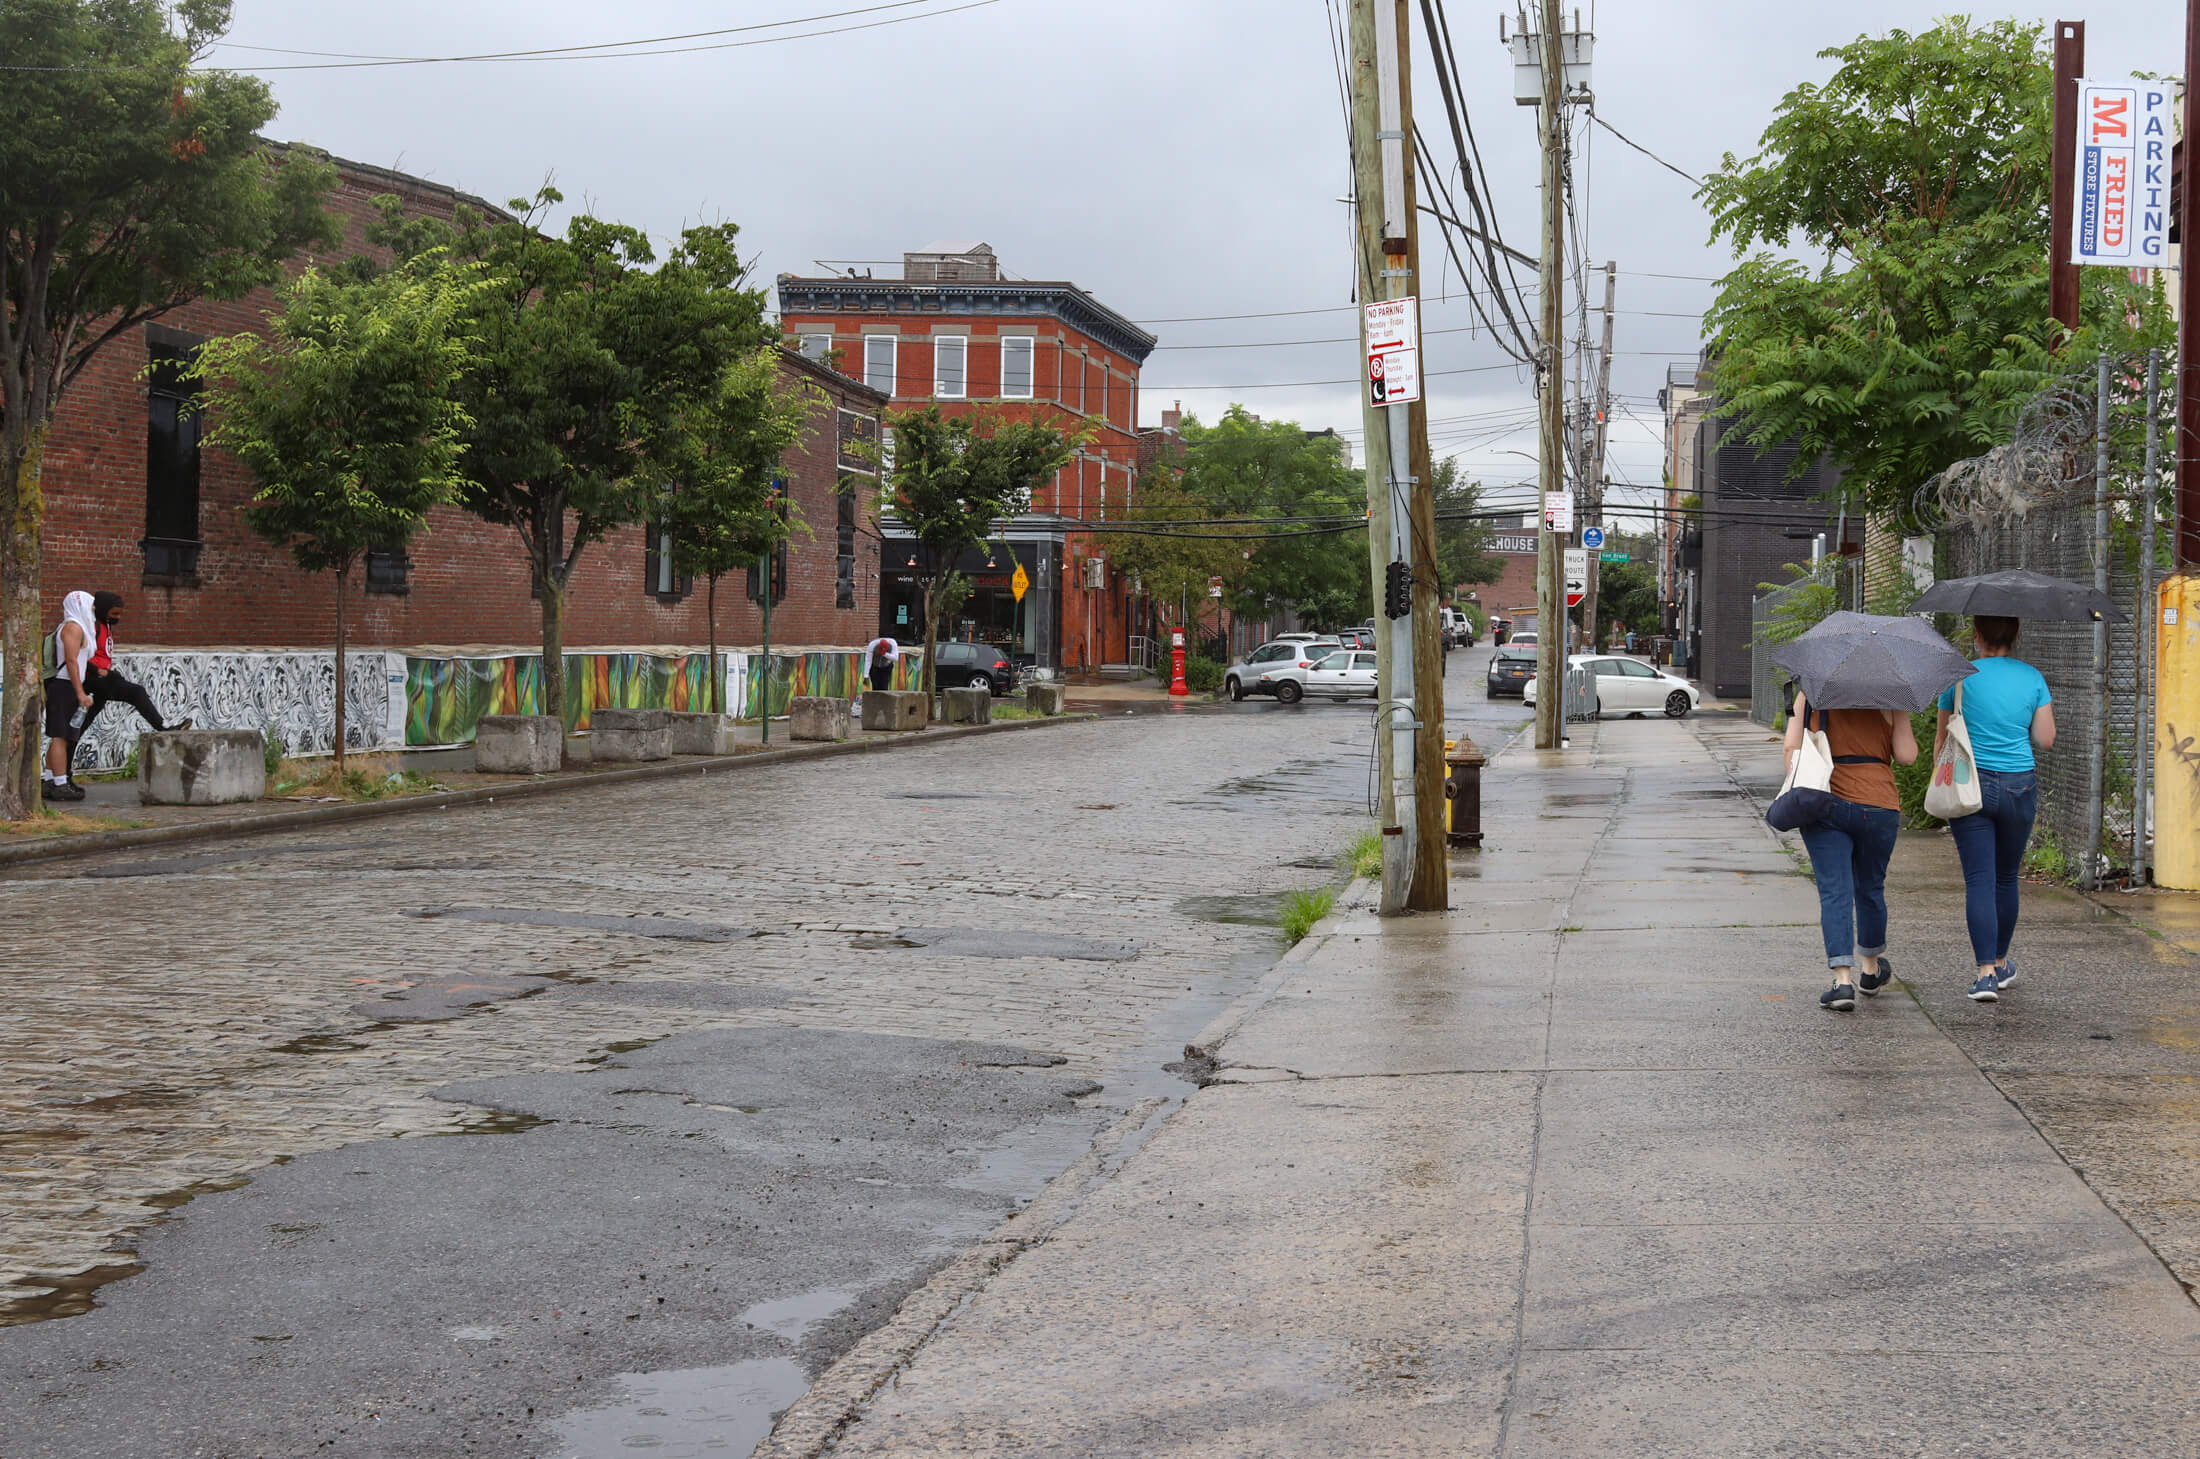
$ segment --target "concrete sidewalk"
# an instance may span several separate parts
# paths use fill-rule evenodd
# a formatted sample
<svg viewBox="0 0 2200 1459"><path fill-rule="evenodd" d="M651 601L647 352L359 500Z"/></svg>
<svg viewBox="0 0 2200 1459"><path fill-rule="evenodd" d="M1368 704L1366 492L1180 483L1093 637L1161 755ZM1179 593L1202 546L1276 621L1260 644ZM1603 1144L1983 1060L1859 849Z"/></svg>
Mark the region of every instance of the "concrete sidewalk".
<svg viewBox="0 0 2200 1459"><path fill-rule="evenodd" d="M1897 870L1895 961L1904 980L1850 1016L1824 1013L1815 888L1736 783L1764 779L1765 736L1746 721L1605 722L1562 756L1510 749L1485 777L1490 847L1454 860L1454 912L1385 922L1349 907L1292 956L1218 1047L1220 1072L1041 1239L997 1250L982 1289L925 1317L926 1340L841 1427L833 1454L1113 1456L2200 1455L2200 1314L2179 1278L2200 1276L2192 1169L2200 1080L2193 959L2064 895L2036 894L2027 907L2028 982L1992 1009L1967 1003L1959 886L1944 837L1906 839ZM782 1424L829 1436L814 1402Z"/></svg>

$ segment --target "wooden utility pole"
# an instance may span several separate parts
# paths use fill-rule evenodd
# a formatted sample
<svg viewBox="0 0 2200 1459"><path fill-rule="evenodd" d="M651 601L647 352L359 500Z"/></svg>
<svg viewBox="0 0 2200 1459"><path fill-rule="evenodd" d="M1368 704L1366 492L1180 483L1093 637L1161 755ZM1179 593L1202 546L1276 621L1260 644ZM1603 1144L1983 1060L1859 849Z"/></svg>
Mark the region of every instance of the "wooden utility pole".
<svg viewBox="0 0 2200 1459"><path fill-rule="evenodd" d="M1607 261L1601 347L1594 410L1592 443L1587 455L1584 489L1587 503L1583 521L1601 526L1610 407L1610 385L1616 293L1616 261ZM1600 576L1601 570L1599 552L1587 553L1584 607L1584 623L1588 633L1587 651L1598 652L1604 648L1599 635Z"/></svg>
<svg viewBox="0 0 2200 1459"><path fill-rule="evenodd" d="M2072 215L2075 199L2078 84L2084 73L2085 22L2057 21L2054 26L2050 224L2050 316L2072 331L2078 327L2080 308L2080 268L2072 259Z"/></svg>
<svg viewBox="0 0 2200 1459"><path fill-rule="evenodd" d="M1548 526L1552 498L1567 489L1563 470L1565 437L1563 194L1563 155L1566 138L1563 110L1563 52L1561 0L1542 0L1541 15L1542 99L1538 115L1542 157L1541 341L1546 356L1541 369L1539 492L1543 515L1538 532L1538 692L1534 740L1539 751L1559 749L1564 725L1564 640L1568 634L1562 575L1562 544Z"/></svg>
<svg viewBox="0 0 2200 1459"><path fill-rule="evenodd" d="M1413 767L1418 854L1406 903L1414 911L1439 911L1448 908L1447 816L1445 743L1444 656L1439 608L1444 586L1439 577L1433 495L1433 467L1425 395L1408 407L1410 479L1410 541L1413 572L1412 633L1416 716L1420 723ZM1402 126L1406 292L1417 294L1420 262L1416 158L1412 103L1409 0L1395 0L1398 75Z"/></svg>

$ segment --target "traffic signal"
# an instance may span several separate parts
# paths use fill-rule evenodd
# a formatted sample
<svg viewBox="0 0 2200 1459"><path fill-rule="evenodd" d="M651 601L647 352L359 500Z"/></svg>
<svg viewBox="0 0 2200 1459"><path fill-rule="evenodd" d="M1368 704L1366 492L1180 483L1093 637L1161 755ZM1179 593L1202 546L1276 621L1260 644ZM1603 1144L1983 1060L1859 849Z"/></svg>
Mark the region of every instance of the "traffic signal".
<svg viewBox="0 0 2200 1459"><path fill-rule="evenodd" d="M1412 575L1410 565L1403 560L1394 560L1387 565L1386 573L1384 607L1386 616L1394 621L1410 615L1412 604Z"/></svg>

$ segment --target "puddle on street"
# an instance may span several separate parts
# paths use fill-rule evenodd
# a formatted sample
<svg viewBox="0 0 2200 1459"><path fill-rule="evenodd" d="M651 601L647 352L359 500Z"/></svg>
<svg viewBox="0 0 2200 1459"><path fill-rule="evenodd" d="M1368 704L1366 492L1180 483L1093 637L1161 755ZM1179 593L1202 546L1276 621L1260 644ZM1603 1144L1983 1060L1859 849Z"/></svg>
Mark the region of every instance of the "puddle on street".
<svg viewBox="0 0 2200 1459"><path fill-rule="evenodd" d="M771 1332L791 1343L798 1344L813 1327L850 1307L855 1302L855 1294L833 1289L822 1289L791 1297L758 1303L740 1312L739 1320L753 1327Z"/></svg>
<svg viewBox="0 0 2200 1459"><path fill-rule="evenodd" d="M52 1287L51 1293L0 1304L0 1328L80 1315L97 1307L96 1292L105 1285L137 1275L146 1270L145 1264L133 1261L99 1266L64 1277L35 1276L22 1279L28 1284Z"/></svg>
<svg viewBox="0 0 2200 1459"><path fill-rule="evenodd" d="M410 915L425 919L447 919L496 924L511 924L621 932L643 937L715 943L729 942L757 936L757 929L697 922L677 918L617 916L538 909L450 906L435 906L418 909Z"/></svg>
<svg viewBox="0 0 2200 1459"><path fill-rule="evenodd" d="M852 939L851 946L859 950L923 949L944 956L995 958L1053 958L1094 961L1129 961L1139 956L1137 943L1008 930L960 928L903 928L889 936L863 936Z"/></svg>
<svg viewBox="0 0 2200 1459"><path fill-rule="evenodd" d="M188 1102L196 1096L188 1092L161 1087L149 1087L84 1101L66 1107L78 1111L112 1112L139 1109L157 1109L174 1107Z"/></svg>
<svg viewBox="0 0 2200 1459"><path fill-rule="evenodd" d="M365 1050L367 1045L341 1035L328 1034L302 1036L273 1048L272 1052L299 1055L317 1055Z"/></svg>
<svg viewBox="0 0 2200 1459"><path fill-rule="evenodd" d="M884 798L919 800L977 800L991 798L980 792L941 790L898 790L882 792Z"/></svg>
<svg viewBox="0 0 2200 1459"><path fill-rule="evenodd" d="M553 1423L557 1439L551 1459L615 1459L640 1449L671 1459L707 1456L746 1459L767 1434L775 1417L806 1391L809 1379L791 1359L748 1360L721 1367L620 1375L618 1381L625 1394L623 1402L571 1412Z"/></svg>
<svg viewBox="0 0 2200 1459"><path fill-rule="evenodd" d="M1280 898L1272 895L1233 896L1227 895L1201 895L1179 898L1173 906L1177 914L1194 920L1227 924L1273 928L1278 922ZM1333 863L1318 863L1320 869L1334 871Z"/></svg>

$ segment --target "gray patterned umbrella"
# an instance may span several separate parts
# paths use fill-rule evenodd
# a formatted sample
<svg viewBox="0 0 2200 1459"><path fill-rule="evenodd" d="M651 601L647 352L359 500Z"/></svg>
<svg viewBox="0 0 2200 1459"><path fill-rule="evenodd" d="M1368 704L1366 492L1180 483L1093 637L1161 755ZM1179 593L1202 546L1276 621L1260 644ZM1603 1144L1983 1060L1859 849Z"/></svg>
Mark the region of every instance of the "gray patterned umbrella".
<svg viewBox="0 0 2200 1459"><path fill-rule="evenodd" d="M1913 604L1917 612L1945 612L1969 615L1995 615L2047 621L2127 621L2128 616L2103 593L2092 586L2021 569L2012 569L1936 582Z"/></svg>
<svg viewBox="0 0 2200 1459"><path fill-rule="evenodd" d="M1977 670L1923 619L1837 611L1771 655L1772 662L1796 674L1808 703L1815 708L1872 708L1914 712L1929 707L1942 691Z"/></svg>

